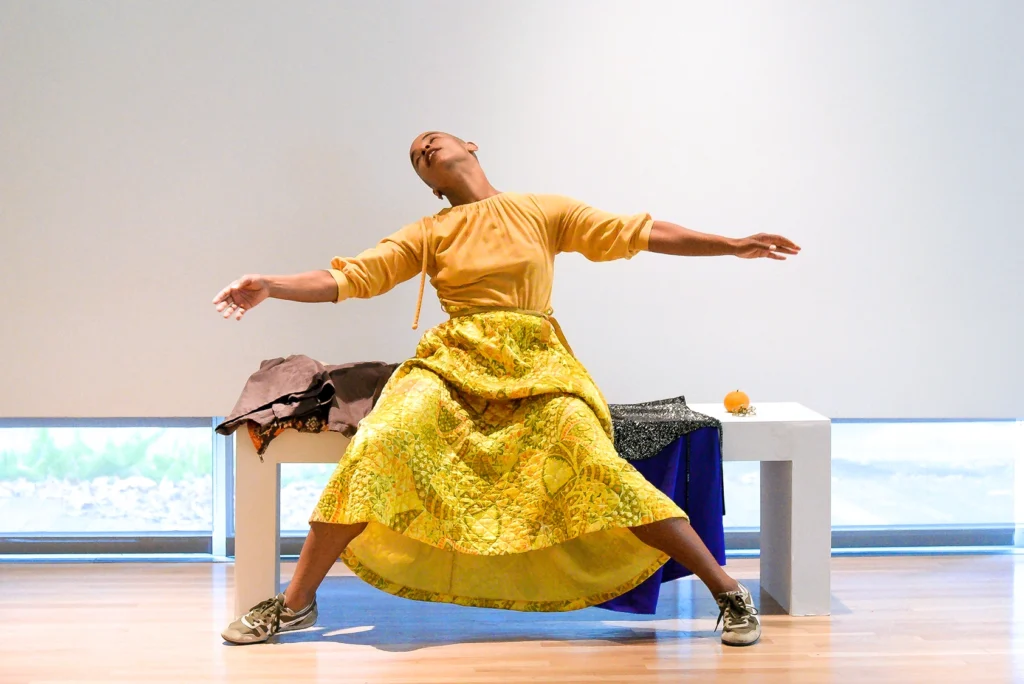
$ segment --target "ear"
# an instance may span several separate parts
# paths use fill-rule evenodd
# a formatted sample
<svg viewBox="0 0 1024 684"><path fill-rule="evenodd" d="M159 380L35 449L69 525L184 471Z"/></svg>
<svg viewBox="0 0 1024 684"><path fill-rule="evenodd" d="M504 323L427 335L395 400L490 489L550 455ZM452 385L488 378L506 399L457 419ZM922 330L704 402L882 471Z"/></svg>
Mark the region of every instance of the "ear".
<svg viewBox="0 0 1024 684"><path fill-rule="evenodd" d="M479 149L478 145L473 142L466 142L466 148L470 153L476 153Z"/></svg>
<svg viewBox="0 0 1024 684"><path fill-rule="evenodd" d="M444 199L444 195L438 190L434 189L433 192L434 195L437 199L442 200Z"/></svg>

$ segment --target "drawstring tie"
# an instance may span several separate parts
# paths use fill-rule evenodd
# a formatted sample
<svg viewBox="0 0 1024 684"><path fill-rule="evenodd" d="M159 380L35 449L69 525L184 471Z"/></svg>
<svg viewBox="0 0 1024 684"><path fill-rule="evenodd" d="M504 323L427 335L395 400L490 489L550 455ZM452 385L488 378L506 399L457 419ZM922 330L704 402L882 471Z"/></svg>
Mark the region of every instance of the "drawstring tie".
<svg viewBox="0 0 1024 684"><path fill-rule="evenodd" d="M429 241L430 232L427 226L427 221L432 219L425 219L421 222L422 232L422 244L421 248L422 254L422 261L418 296L412 329L417 331L421 311L427 274L428 261Z"/></svg>

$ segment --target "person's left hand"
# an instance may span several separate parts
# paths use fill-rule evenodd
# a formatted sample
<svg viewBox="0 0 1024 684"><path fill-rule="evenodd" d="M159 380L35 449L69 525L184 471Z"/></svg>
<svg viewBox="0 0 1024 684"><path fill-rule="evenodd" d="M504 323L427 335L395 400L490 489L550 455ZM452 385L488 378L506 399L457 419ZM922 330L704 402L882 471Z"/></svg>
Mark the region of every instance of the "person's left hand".
<svg viewBox="0 0 1024 684"><path fill-rule="evenodd" d="M790 240L779 235L761 233L737 240L737 247L736 256L747 259L766 258L777 260L786 260L786 255L795 255L799 253L801 248Z"/></svg>

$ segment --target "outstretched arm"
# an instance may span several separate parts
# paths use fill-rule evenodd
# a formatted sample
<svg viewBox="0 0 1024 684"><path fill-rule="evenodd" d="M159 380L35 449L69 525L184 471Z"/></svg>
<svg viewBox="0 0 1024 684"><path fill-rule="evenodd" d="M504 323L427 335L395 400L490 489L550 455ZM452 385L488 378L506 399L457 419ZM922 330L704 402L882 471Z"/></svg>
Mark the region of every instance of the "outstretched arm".
<svg viewBox="0 0 1024 684"><path fill-rule="evenodd" d="M730 238L694 231L672 223L661 221L654 221L649 238L648 251L679 256L716 256L731 255L743 258L768 258L778 260L785 260L787 255L797 255L801 248L785 237L771 234L758 234L743 238Z"/></svg>
<svg viewBox="0 0 1024 684"><path fill-rule="evenodd" d="M213 300L217 310L226 318L234 317L239 321L246 312L268 298L311 303L336 301L338 297L338 282L328 270L321 270L292 275L266 276L255 274L245 275L224 288Z"/></svg>
<svg viewBox="0 0 1024 684"><path fill-rule="evenodd" d="M351 258L336 257L331 261L331 270L320 270L291 275L269 276L250 274L238 279L225 288L214 298L213 303L225 319L235 317L239 321L247 311L269 298L311 303L340 301L350 298L370 298L384 293L419 273L422 262L423 228L421 223L415 223L382 240L377 246Z"/></svg>
<svg viewBox="0 0 1024 684"><path fill-rule="evenodd" d="M581 202L563 196L548 195L537 197L542 206L553 219L551 223L557 252L580 252L593 261L604 261L630 257L643 250L659 253L683 256L711 256L732 255L744 258L768 258L783 261L787 256L798 254L801 248L785 237L772 234L759 234L737 239L697 232L669 222L652 220L649 214L617 215L595 209Z"/></svg>

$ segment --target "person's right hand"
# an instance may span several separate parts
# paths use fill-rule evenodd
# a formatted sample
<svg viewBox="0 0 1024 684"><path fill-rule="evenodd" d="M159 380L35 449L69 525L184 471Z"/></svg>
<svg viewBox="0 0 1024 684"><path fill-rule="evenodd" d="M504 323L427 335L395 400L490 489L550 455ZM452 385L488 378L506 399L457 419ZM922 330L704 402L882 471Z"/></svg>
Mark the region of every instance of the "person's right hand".
<svg viewBox="0 0 1024 684"><path fill-rule="evenodd" d="M234 316L236 320L241 320L245 313L269 297L270 293L269 283L262 276L253 274L243 276L226 287L212 300L218 312L226 319Z"/></svg>

